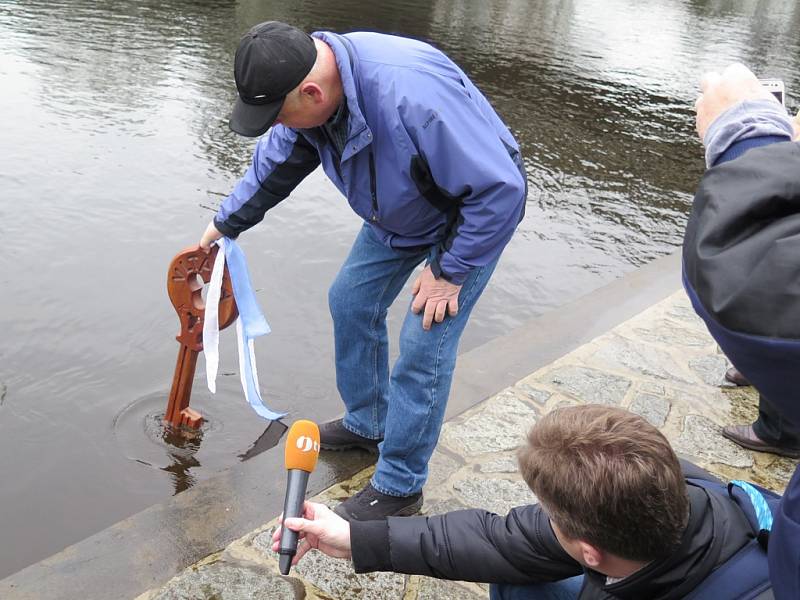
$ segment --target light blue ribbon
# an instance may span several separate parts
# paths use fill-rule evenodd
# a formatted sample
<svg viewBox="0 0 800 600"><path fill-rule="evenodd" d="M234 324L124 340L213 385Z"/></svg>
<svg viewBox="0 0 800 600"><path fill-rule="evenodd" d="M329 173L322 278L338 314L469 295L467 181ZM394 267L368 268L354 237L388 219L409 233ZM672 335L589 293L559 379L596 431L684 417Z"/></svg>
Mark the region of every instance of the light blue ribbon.
<svg viewBox="0 0 800 600"><path fill-rule="evenodd" d="M773 520L772 512L768 504L763 495L759 490L749 483L741 480L733 480L730 484L740 487L748 496L754 508L757 518L760 530L771 531Z"/></svg>
<svg viewBox="0 0 800 600"><path fill-rule="evenodd" d="M242 383L247 401L258 415L267 420L277 420L288 414L273 411L264 404L259 391L253 341L256 337L268 334L271 330L259 306L251 285L246 261L243 251L233 239L225 238L225 257L239 314L239 323L241 334L240 366L242 370Z"/></svg>

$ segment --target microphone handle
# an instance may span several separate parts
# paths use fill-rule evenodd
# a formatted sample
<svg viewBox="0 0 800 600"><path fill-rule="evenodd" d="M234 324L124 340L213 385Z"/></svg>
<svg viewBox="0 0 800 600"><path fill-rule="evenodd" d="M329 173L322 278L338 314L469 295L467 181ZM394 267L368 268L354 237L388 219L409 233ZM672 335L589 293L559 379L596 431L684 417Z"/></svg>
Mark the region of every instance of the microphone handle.
<svg viewBox="0 0 800 600"><path fill-rule="evenodd" d="M286 492L283 513L283 518L301 517L303 513L303 506L309 477L309 473L300 469L290 469L288 472ZM298 538L298 533L283 526L279 547L281 574L288 574L291 559L296 553Z"/></svg>

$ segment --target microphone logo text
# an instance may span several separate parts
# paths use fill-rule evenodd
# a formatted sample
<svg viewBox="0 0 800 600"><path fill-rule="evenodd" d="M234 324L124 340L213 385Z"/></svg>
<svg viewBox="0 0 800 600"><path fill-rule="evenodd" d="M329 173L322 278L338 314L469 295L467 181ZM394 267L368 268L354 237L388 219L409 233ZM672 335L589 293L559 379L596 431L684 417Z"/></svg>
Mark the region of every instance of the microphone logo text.
<svg viewBox="0 0 800 600"><path fill-rule="evenodd" d="M315 452L319 452L319 442L315 440L308 436L299 436L296 441L296 447L302 452L308 452L313 449Z"/></svg>

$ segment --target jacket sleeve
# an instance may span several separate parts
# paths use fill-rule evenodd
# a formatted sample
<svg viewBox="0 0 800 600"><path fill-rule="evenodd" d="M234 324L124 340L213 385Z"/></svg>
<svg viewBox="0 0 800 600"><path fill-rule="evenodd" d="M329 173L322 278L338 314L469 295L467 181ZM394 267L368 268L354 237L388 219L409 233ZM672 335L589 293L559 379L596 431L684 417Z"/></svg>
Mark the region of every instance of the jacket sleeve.
<svg viewBox="0 0 800 600"><path fill-rule="evenodd" d="M513 509L505 517L477 509L457 511L431 517L390 517L387 521L351 522L351 540L353 561L356 572L385 571L424 575L444 579L493 583L532 583L558 580L581 574L584 570L561 547L554 535L547 516L537 504Z"/></svg>
<svg viewBox="0 0 800 600"><path fill-rule="evenodd" d="M790 141L794 135L791 121L786 110L776 99L760 99L740 102L729 108L715 119L708 128L703 141L706 148L706 163L709 168L719 163L721 158L737 143L764 137L776 138L775 141ZM734 155L726 158L733 159Z"/></svg>
<svg viewBox="0 0 800 600"><path fill-rule="evenodd" d="M430 175L442 196L456 203L459 211L437 263L433 263L434 274L443 276L454 283L461 284L472 269L486 265L499 256L511 237L523 213L527 183L511 155L518 152L516 148L508 147L499 136L494 124L483 113L464 85L455 80L412 70L405 77L401 87L409 92L397 98L401 121L415 147L411 149L412 155L416 152L430 170Z"/></svg>
<svg viewBox="0 0 800 600"><path fill-rule="evenodd" d="M216 228L226 236L233 238L262 220L266 212L288 196L301 181L319 165L320 161L316 150L304 137L293 130L277 124L271 130L267 136L261 138L256 145L251 165L244 176L238 182L233 191L223 202L214 220Z"/></svg>

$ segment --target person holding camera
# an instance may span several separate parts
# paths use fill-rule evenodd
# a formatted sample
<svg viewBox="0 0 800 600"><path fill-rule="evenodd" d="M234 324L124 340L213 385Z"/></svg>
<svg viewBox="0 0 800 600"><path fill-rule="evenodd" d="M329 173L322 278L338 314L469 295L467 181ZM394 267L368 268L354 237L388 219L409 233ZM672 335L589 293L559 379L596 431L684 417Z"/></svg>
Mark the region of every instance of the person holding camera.
<svg viewBox="0 0 800 600"><path fill-rule="evenodd" d="M391 571L449 579L492 583L489 594L492 600L602 599L767 598L769 590L766 554L755 537L760 528L754 506L775 506L778 497L741 481L729 488L695 465L679 461L664 435L640 416L620 408L603 405L584 405L557 409L542 417L530 430L526 444L518 452L521 474L539 502L513 509L505 517L476 508L423 517L392 517L384 521L346 522L323 505L306 501L303 518L286 519L284 526L300 533L296 564L312 547L334 557L351 558L356 572ZM280 528L273 535L273 550L278 551Z"/></svg>
<svg viewBox="0 0 800 600"><path fill-rule="evenodd" d="M724 434L746 448L800 457L800 401L796 387L800 368L800 149L797 119L793 124L783 106L762 86L754 74L741 64L733 64L720 73L709 73L702 79L702 93L696 102L696 129L706 148L707 170L696 193L683 244L683 282L690 300L717 343L745 378L760 392L759 418L753 426L726 428ZM800 599L800 473L797 469L786 490L769 541L769 566L776 598Z"/></svg>

